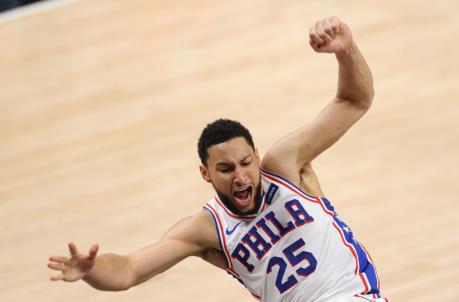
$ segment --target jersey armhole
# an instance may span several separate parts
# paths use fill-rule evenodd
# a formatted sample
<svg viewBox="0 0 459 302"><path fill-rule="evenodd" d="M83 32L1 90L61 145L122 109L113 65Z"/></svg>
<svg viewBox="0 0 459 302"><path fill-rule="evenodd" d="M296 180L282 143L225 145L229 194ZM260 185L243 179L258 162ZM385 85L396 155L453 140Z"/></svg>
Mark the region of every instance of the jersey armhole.
<svg viewBox="0 0 459 302"><path fill-rule="evenodd" d="M214 222L219 242L220 248L223 253L225 256L225 258L228 269L233 270L233 268L229 252L228 252L226 244L226 240L224 236L224 232L223 227L219 218L218 215L215 210L211 205L207 204L202 208L205 210L210 214Z"/></svg>
<svg viewBox="0 0 459 302"><path fill-rule="evenodd" d="M267 181L273 182L277 184L281 184L284 187L296 193L298 193L307 199L316 201L321 199L325 197L322 197L314 196L305 192L300 188L289 180L285 178L267 170L260 168L262 176L269 180Z"/></svg>

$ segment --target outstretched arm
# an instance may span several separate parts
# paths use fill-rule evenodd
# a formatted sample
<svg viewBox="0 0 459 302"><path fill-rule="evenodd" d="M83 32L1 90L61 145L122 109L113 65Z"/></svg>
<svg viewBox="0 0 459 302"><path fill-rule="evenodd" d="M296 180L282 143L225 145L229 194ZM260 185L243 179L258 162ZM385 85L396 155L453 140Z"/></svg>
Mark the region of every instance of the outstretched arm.
<svg viewBox="0 0 459 302"><path fill-rule="evenodd" d="M97 255L98 246L94 244L88 255L80 254L73 243L69 244L71 258L56 256L50 257L49 268L60 271L60 274L50 277L54 281L60 280L72 282L82 279L95 288L100 290L115 291L124 290L141 283L168 269L188 256L202 256L212 249L214 245L219 246L212 220L207 213L202 212L195 216L183 219L168 231L158 242L140 250L125 256L112 254Z"/></svg>
<svg viewBox="0 0 459 302"><path fill-rule="evenodd" d="M301 173L308 168L311 161L321 153L335 143L356 121L360 119L369 108L374 95L372 75L368 66L353 39L349 27L335 16L318 22L309 30L310 46L317 52L334 53L337 59L339 67L339 75L337 93L334 98L311 123L306 125L283 138L279 141L268 151L263 160L263 167L289 179L297 185L301 185Z"/></svg>

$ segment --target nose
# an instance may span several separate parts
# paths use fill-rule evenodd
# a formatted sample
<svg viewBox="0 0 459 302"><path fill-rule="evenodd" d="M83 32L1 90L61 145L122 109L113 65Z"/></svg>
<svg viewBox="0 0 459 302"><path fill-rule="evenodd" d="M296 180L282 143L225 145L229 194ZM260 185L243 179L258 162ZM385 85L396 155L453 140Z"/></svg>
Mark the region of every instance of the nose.
<svg viewBox="0 0 459 302"><path fill-rule="evenodd" d="M247 183L247 176L245 172L242 168L238 166L235 170L233 176L233 182L237 185L243 185Z"/></svg>

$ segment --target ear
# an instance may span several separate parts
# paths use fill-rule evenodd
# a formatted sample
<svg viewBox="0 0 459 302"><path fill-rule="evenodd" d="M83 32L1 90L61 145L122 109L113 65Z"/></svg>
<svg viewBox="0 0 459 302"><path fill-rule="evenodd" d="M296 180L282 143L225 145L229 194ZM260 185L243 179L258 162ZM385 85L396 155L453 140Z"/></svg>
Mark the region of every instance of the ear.
<svg viewBox="0 0 459 302"><path fill-rule="evenodd" d="M210 183L211 182L209 173L207 169L204 165L199 165L199 169L202 177L205 181Z"/></svg>

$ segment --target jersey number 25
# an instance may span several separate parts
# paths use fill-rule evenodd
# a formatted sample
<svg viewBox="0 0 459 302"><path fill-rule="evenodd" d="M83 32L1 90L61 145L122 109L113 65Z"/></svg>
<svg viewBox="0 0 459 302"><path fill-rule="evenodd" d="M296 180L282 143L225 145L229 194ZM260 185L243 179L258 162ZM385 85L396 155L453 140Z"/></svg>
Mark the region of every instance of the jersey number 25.
<svg viewBox="0 0 459 302"><path fill-rule="evenodd" d="M304 251L295 254L299 249L305 245L304 239L299 239L284 249L283 254L293 268L303 261L307 261L310 264L306 267L302 267L298 268L295 272L297 276L305 277L309 275L315 271L317 265L317 261L312 253ZM270 260L268 264L267 271L268 274L272 272L274 266L279 266L278 273L276 279L275 284L281 295L293 286L298 283L298 281L294 274L288 276L287 280L284 281L284 277L287 266L288 265L284 258L274 256Z"/></svg>

